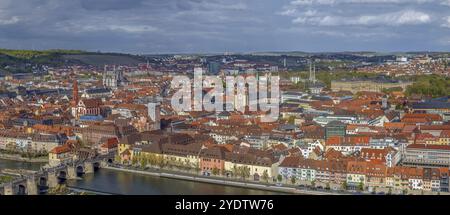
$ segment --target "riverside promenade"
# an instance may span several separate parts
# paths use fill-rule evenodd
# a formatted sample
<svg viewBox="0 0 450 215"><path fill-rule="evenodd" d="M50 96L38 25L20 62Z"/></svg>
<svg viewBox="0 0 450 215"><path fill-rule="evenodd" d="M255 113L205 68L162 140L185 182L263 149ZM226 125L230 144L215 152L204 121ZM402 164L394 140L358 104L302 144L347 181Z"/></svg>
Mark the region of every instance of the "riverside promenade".
<svg viewBox="0 0 450 215"><path fill-rule="evenodd" d="M156 177L172 178L173 179L193 181L198 182L215 184L228 186L232 186L244 188L255 189L277 192L281 194L313 195L348 195L348 193L342 193L327 191L309 190L303 189L299 189L296 187L283 184L282 186L278 186L270 184L257 183L246 181L241 181L212 176L205 176L185 173L179 172L175 172L164 170L149 169L147 170L141 170L122 167L105 166L104 169L126 172L130 173L148 175Z"/></svg>
<svg viewBox="0 0 450 215"><path fill-rule="evenodd" d="M21 155L14 154L10 154L0 153L0 159L6 160L17 161L23 162L36 163L44 163L48 162L48 157L32 158L26 158L19 156Z"/></svg>

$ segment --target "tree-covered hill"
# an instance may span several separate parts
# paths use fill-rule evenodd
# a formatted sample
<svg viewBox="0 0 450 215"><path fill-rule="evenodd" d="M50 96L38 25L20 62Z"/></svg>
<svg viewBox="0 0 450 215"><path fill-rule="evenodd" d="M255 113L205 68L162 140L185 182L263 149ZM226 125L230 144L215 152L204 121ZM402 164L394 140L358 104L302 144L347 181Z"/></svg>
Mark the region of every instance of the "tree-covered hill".
<svg viewBox="0 0 450 215"><path fill-rule="evenodd" d="M82 65L102 66L106 64L136 65L137 63L145 62L145 59L139 56L126 54L108 53L89 52L78 50L44 50L40 51L30 50L20 50L0 49L0 71L12 73L22 73L31 72L33 67L50 66L59 66L75 64Z"/></svg>

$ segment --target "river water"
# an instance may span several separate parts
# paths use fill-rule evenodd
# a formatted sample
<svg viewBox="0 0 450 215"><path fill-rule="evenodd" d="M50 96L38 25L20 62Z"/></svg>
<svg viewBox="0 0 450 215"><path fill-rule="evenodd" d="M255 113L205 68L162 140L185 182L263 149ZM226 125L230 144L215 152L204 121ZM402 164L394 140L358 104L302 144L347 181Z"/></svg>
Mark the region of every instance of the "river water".
<svg viewBox="0 0 450 215"><path fill-rule="evenodd" d="M250 189L212 184L157 177L153 176L136 174L105 169L101 169L92 174L83 175L81 180L68 180L66 183L70 186L83 189L92 190L109 193L129 195L197 195L201 194L210 195L278 195L282 193ZM27 163L14 161L0 160L0 169L8 168L9 169L16 169L20 168L34 170L38 170L42 164L36 163Z"/></svg>

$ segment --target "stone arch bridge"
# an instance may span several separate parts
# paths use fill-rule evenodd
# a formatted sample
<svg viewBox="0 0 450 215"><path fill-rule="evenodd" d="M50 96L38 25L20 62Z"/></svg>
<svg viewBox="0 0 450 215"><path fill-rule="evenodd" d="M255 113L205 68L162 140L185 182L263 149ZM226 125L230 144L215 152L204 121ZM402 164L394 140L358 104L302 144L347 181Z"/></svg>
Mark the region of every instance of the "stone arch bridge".
<svg viewBox="0 0 450 215"><path fill-rule="evenodd" d="M90 174L94 173L96 169L106 166L111 159L98 158L90 160L80 161L65 164L61 164L58 166L44 168L31 174L23 175L14 179L13 181L6 183L0 184L0 195L36 195L40 194L42 190L55 187L62 182L68 179L75 179L79 177L84 174Z"/></svg>

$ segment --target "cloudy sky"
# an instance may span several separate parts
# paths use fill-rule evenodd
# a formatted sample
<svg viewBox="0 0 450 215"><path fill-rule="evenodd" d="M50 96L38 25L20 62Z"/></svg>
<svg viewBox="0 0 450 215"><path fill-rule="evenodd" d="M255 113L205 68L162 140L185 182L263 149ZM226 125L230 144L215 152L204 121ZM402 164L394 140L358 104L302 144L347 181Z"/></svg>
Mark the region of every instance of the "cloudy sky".
<svg viewBox="0 0 450 215"><path fill-rule="evenodd" d="M18 49L52 49L56 48L109 51L135 53L181 53L206 52L294 51L450 51L450 0L0 0L0 47Z"/></svg>

